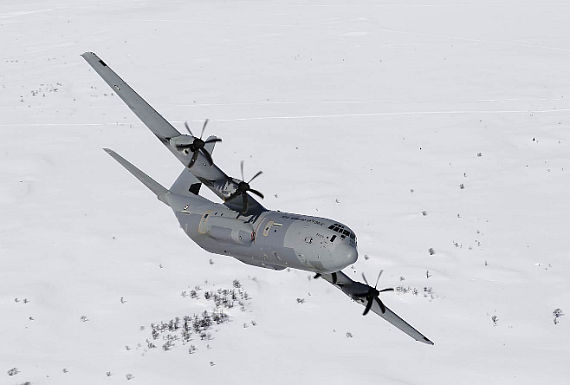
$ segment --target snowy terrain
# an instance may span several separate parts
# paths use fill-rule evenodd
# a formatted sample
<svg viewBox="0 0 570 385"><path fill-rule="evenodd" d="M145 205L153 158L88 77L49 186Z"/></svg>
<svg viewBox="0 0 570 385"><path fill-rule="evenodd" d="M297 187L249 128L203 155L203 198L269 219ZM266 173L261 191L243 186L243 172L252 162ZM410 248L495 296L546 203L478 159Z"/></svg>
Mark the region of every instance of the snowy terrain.
<svg viewBox="0 0 570 385"><path fill-rule="evenodd" d="M0 384L159 384L347 384L569 384L570 316L553 317L555 308L570 313L570 42L569 3L561 1L347 1L114 1L2 1L0 19ZM375 315L361 316L363 309L322 280L312 280L307 272L265 270L202 251L183 234L170 210L100 149L111 147L168 187L182 167L79 55L93 50L180 130L187 119L194 128L210 117L209 133L222 136L213 158L228 174L239 175L239 160L245 160L246 176L264 170L253 186L265 194L265 207L337 219L357 231L360 260L345 272L357 280L364 271L371 280L384 268L381 285L400 288L382 297L387 305L436 343L434 347L416 342ZM147 348L152 324L214 310L213 302L203 297L204 290L232 289L236 279L251 299L228 310L229 321L211 327L211 341L194 337L195 352L179 341L169 350ZM196 299L188 295L197 285L201 288Z"/></svg>

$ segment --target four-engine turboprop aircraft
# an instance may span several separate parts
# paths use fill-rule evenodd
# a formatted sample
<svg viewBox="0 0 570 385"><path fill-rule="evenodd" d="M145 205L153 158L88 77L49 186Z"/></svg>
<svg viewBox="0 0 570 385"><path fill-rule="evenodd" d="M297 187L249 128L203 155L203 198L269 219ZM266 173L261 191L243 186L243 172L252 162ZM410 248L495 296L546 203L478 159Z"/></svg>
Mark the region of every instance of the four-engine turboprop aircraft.
<svg viewBox="0 0 570 385"><path fill-rule="evenodd" d="M211 155L215 145L221 139L211 136L203 141L202 137L208 121L204 123L200 137L194 136L187 125L188 134L182 134L149 105L94 53L86 52L82 56L89 64L140 119L181 162L185 167L170 189L165 188L132 164L110 149L105 150L158 197L164 203L172 209L185 233L202 248L210 252L233 257L246 264L277 270L292 268L313 272L342 291L355 301L365 306L364 316L371 310L416 340L429 344L433 344L430 340L386 307L379 297L380 292L394 289L376 289L381 271L374 287L369 285L364 276L365 284L354 281L340 270L356 262L358 256L356 236L350 228L334 220L290 213L268 210L249 194L263 198L263 194L251 188L249 183L258 176L260 171L246 183L241 162L241 180L226 175L214 162ZM223 204L215 203L198 194L203 184L223 200Z"/></svg>

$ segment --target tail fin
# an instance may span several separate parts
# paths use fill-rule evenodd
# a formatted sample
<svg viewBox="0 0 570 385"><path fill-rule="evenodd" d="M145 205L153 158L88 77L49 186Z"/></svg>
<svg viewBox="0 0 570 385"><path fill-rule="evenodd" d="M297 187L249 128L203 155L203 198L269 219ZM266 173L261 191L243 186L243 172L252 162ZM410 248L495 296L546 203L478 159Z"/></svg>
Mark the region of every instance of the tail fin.
<svg viewBox="0 0 570 385"><path fill-rule="evenodd" d="M184 196L188 196L190 193L198 196L201 185L201 182L192 174L188 168L185 168L179 176L169 190L173 193Z"/></svg>
<svg viewBox="0 0 570 385"><path fill-rule="evenodd" d="M125 168L155 194L159 200L168 205L166 196L168 192L168 190L135 166L119 155L115 152L107 148L104 148L105 151Z"/></svg>

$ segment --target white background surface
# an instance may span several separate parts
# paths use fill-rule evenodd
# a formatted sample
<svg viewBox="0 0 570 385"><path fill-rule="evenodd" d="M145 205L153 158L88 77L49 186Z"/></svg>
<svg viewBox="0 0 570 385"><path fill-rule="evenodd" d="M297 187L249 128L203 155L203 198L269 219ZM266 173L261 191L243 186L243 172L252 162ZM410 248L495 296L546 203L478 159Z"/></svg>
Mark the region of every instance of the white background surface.
<svg viewBox="0 0 570 385"><path fill-rule="evenodd" d="M393 1L83 1L54 0L3 2L0 12L0 190L0 384L98 384L127 382L127 372L135 377L128 383L375 384L566 384L570 375L570 320L566 315L554 326L552 312L556 307L570 313L569 275L570 59L569 5L561 1ZM268 271L204 252L186 238L168 209L100 149L109 146L169 187L182 167L79 56L85 51L94 51L180 130L185 119L198 130L203 119L210 118L209 132L223 137L214 154L215 161L230 174L239 176L239 160L246 160L246 176L264 170L253 186L266 194L265 207L337 219L357 231L360 260L345 272L357 280L364 271L372 281L380 269L385 270L381 286L417 287L419 294L384 294L386 304L435 342L435 346L420 345L376 316L361 317L362 309L322 280L309 280L307 271ZM247 312L232 312L233 322L220 326L208 348L198 340L194 356L181 345L170 351L136 349L150 334L139 326L201 311L203 304L180 297L181 291L199 284L228 287L238 278L253 298ZM15 366L21 373L11 377L5 373ZM243 328L242 323L253 320L258 326ZM431 287L433 296L423 296L424 287Z"/></svg>

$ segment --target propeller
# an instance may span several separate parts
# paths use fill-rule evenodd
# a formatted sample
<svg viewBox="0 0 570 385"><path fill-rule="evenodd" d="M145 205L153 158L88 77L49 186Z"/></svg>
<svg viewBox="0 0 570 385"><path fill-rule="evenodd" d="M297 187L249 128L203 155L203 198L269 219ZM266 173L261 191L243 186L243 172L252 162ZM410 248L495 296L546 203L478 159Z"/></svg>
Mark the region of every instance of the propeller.
<svg viewBox="0 0 570 385"><path fill-rule="evenodd" d="M180 150L189 149L193 154L190 162L188 166L189 168L193 166L197 159L200 152L204 155L210 165L214 164L210 153L204 148L205 144L217 142L221 142L223 140L219 138L214 138L206 140L207 141L201 140L209 120L207 118L203 125L201 134L199 138L194 136L187 122L184 123L186 128L190 135L194 137L194 141L189 144L182 144L175 146Z"/></svg>
<svg viewBox="0 0 570 385"><path fill-rule="evenodd" d="M242 179L238 184L236 190L225 200L227 201L232 199L240 195L242 196L242 213L246 213L248 206L248 197L247 192L250 192L258 196L263 199L264 195L260 192L256 190L251 188L249 184L257 177L262 174L262 171L257 172L248 182L245 182L244 173L243 168L244 170L244 163L245 162L241 161L240 166Z"/></svg>
<svg viewBox="0 0 570 385"><path fill-rule="evenodd" d="M338 278L337 277L337 273L335 272L331 273L330 272L332 279L332 284L336 285L337 283ZM312 278L316 279L321 277L323 275L320 273L316 273L314 277ZM341 285L339 284L339 286L343 286Z"/></svg>
<svg viewBox="0 0 570 385"><path fill-rule="evenodd" d="M379 293L389 291L394 291L394 288L386 288L381 290L377 290L377 286L380 278L384 270L380 270L375 286L373 287L370 286L363 272L362 277L369 288L368 292L359 296L366 298L367 302L363 315L366 315L370 310L372 306L374 300L376 300L381 309L381 310L384 315L386 308L382 301L379 298Z"/></svg>

